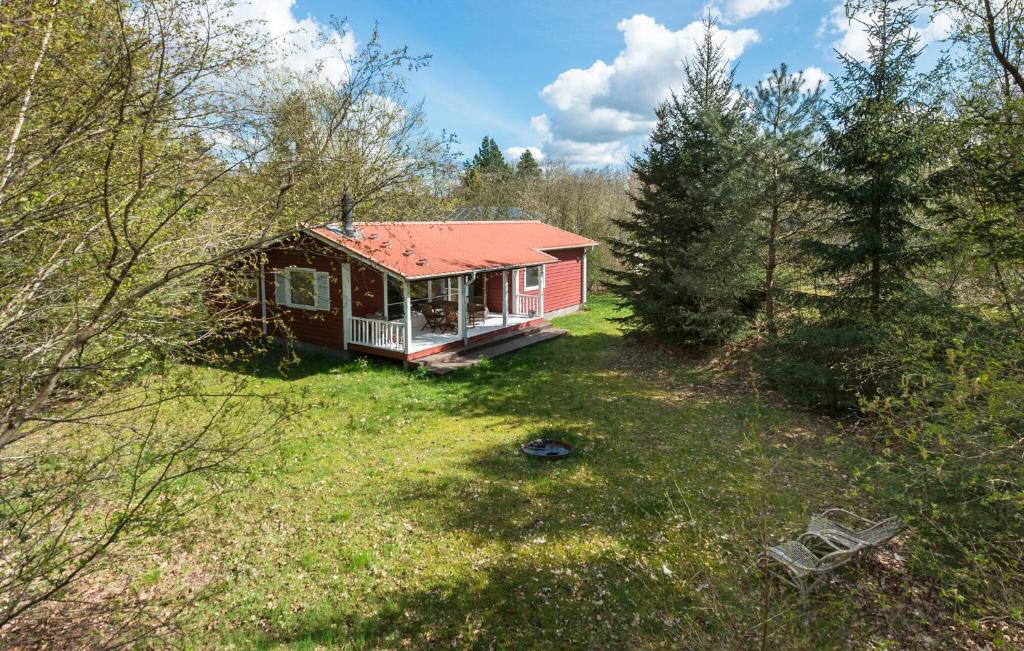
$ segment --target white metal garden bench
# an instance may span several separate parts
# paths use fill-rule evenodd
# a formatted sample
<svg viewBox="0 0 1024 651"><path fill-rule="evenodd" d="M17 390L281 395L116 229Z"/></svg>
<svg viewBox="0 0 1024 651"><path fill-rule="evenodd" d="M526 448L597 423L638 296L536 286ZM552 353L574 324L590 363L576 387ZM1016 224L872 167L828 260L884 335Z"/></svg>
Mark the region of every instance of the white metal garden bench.
<svg viewBox="0 0 1024 651"><path fill-rule="evenodd" d="M846 510L838 508L832 508L811 517L807 530L811 533L815 533L829 540L837 546L848 549L853 547L864 548L876 547L889 541L903 529L903 521L898 517L892 517L877 521L868 519Z"/></svg>
<svg viewBox="0 0 1024 651"><path fill-rule="evenodd" d="M801 595L806 595L830 572L850 561L863 550L876 547L889 541L903 529L902 519L895 517L874 521L843 509L833 508L811 517L806 531L798 538L770 548L759 556L758 565L798 590Z"/></svg>
<svg viewBox="0 0 1024 651"><path fill-rule="evenodd" d="M832 571L848 562L860 552L861 546L849 548L840 547L827 538L813 532L806 532L796 540L787 542L771 547L758 557L758 566L797 589L801 595L806 595ZM822 550L817 552L812 547Z"/></svg>

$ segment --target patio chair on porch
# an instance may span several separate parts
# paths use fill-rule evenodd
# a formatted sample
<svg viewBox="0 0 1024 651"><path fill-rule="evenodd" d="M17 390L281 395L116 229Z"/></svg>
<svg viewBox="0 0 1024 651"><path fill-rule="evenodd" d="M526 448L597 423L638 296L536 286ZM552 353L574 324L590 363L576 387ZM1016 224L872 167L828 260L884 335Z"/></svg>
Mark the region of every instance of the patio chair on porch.
<svg viewBox="0 0 1024 651"><path fill-rule="evenodd" d="M486 321L486 306L482 297L475 297L470 300L468 312L470 321L470 325L484 324Z"/></svg>
<svg viewBox="0 0 1024 651"><path fill-rule="evenodd" d="M429 303L422 303L418 306L420 311L423 315L425 320L425 327L434 330L443 330L444 326L444 314L443 310L440 306L436 306Z"/></svg>
<svg viewBox="0 0 1024 651"><path fill-rule="evenodd" d="M453 301L445 301L441 307L443 317L441 327L442 331L459 332L459 311L457 303Z"/></svg>
<svg viewBox="0 0 1024 651"><path fill-rule="evenodd" d="M833 508L811 517L807 531L826 538L842 548L863 547L876 547L889 541L903 529L902 520L898 517L891 517L877 521L868 519L846 510L838 508Z"/></svg>

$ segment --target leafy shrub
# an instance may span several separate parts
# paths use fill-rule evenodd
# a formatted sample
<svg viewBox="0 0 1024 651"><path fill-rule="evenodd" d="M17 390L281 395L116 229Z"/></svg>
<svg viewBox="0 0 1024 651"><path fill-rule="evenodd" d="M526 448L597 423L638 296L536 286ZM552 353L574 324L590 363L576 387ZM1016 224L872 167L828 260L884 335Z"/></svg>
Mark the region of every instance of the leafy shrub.
<svg viewBox="0 0 1024 651"><path fill-rule="evenodd" d="M1024 343L1007 335L977 329L950 343L941 358L921 356L915 368L903 375L899 389L861 402L863 411L880 419L885 456L876 465L889 476L898 478L895 497L902 501L920 533L922 544L917 560L920 567L967 592L1009 606L1024 584L1024 467L1021 462L1024 439Z"/></svg>
<svg viewBox="0 0 1024 651"><path fill-rule="evenodd" d="M867 324L850 321L827 323L801 323L788 329L772 341L762 356L762 369L769 386L778 390L791 401L808 406L834 411L848 410L857 407L859 395L874 395L882 385L894 382L893 366L899 364L892 352L885 348L883 333Z"/></svg>
<svg viewBox="0 0 1024 651"><path fill-rule="evenodd" d="M943 301L921 295L913 295L899 303L891 304L887 319L879 323L863 318L837 317L815 321L801 320L789 323L768 345L761 356L761 368L768 384L796 403L837 412L858 410L864 399L897 393L905 374L930 368L942 360L949 343L972 331L976 337L992 337L994 329L981 318Z"/></svg>

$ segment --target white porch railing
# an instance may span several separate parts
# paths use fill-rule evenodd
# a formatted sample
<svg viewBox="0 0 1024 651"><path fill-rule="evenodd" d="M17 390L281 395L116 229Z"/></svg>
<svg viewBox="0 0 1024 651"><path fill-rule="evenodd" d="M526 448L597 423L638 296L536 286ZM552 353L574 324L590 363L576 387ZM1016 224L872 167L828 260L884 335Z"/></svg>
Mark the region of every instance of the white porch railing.
<svg viewBox="0 0 1024 651"><path fill-rule="evenodd" d="M386 321L379 319L371 319L353 316L349 318L349 343L354 344L403 352L405 339L405 327L403 322L397 321Z"/></svg>
<svg viewBox="0 0 1024 651"><path fill-rule="evenodd" d="M515 314L529 315L531 316L538 315L540 311L540 297L536 295L521 294L517 292L515 295L515 302L513 308Z"/></svg>

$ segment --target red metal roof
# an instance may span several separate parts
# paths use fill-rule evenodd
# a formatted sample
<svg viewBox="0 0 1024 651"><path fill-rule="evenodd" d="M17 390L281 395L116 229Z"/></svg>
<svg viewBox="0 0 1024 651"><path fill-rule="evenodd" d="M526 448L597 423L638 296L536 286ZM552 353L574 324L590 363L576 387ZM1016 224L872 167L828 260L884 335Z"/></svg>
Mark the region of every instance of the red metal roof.
<svg viewBox="0 0 1024 651"><path fill-rule="evenodd" d="M455 221L449 222L365 222L355 224L362 239L352 239L344 236L337 225L309 229L315 234L406 278L427 277L550 263L558 259L542 251L569 248L597 246L597 242L538 221Z"/></svg>

